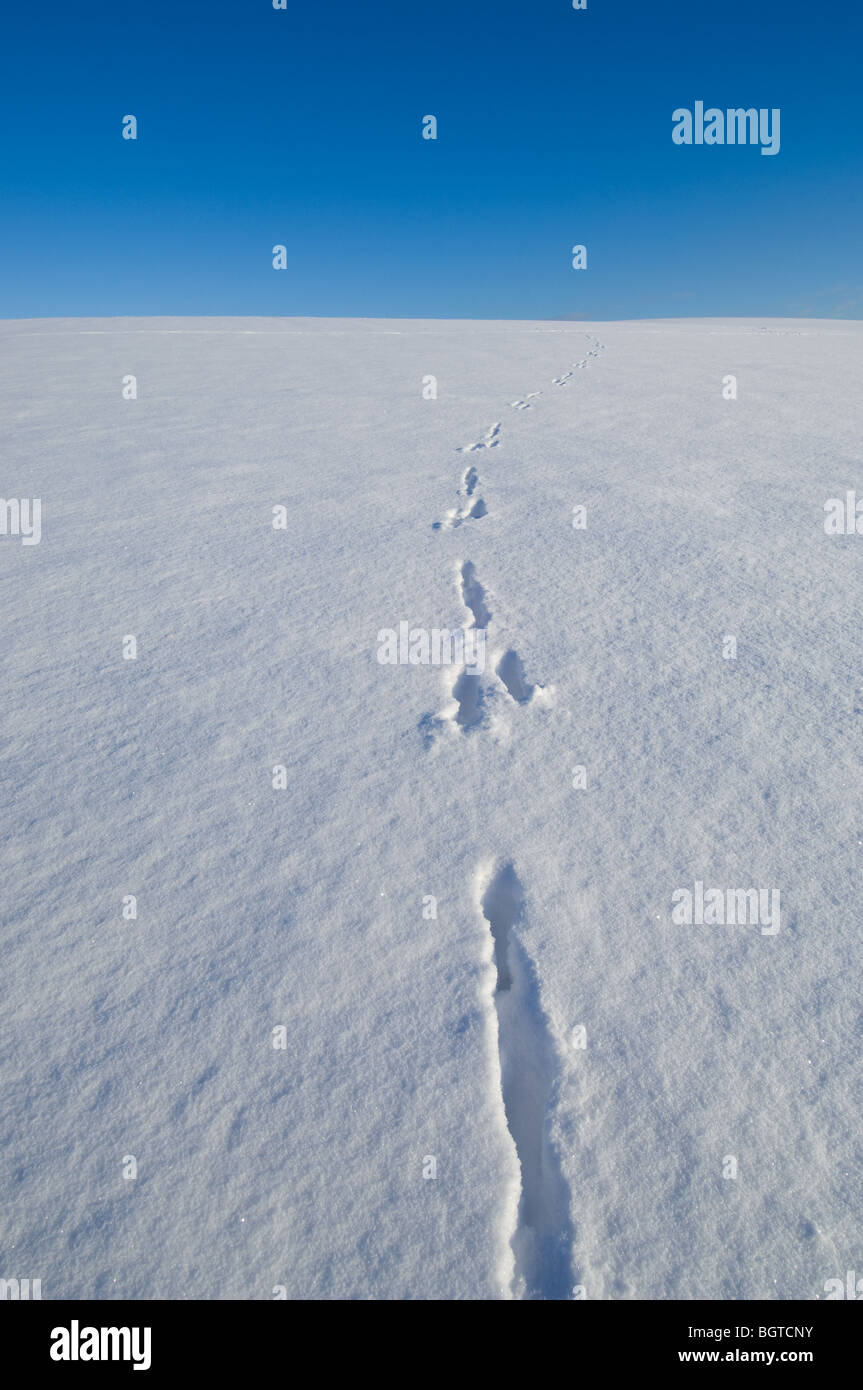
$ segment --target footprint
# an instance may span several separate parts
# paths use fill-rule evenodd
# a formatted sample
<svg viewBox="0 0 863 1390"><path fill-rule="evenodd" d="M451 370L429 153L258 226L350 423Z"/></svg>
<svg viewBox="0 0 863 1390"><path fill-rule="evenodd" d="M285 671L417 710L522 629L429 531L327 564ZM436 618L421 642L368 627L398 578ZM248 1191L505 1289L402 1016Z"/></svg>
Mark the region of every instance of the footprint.
<svg viewBox="0 0 863 1390"><path fill-rule="evenodd" d="M480 449L497 447L500 444L499 435L502 423L498 422L489 427L484 437L479 441L463 446L458 446L456 452L473 452Z"/></svg>
<svg viewBox="0 0 863 1390"><path fill-rule="evenodd" d="M472 561L466 561L461 567L461 585L462 597L465 605L471 613L474 621L474 626L478 628L486 628L491 620L491 613L485 602L485 592L476 575L476 570Z"/></svg>
<svg viewBox="0 0 863 1390"><path fill-rule="evenodd" d="M426 713L420 718L418 726L426 748L432 747L440 735L448 737L473 730L480 725L495 725L496 714L502 712L503 689L519 706L533 702L544 707L552 706L554 698L554 687L530 683L526 678L522 661L513 648L508 648L498 660L495 669L496 681L484 673L484 654L479 660L474 652L474 664L462 665L450 689L451 701L437 714ZM486 599L486 591L478 578L474 562L463 561L459 573L461 598L473 621L463 629L466 634L479 630L484 643L492 615ZM465 649L464 662L471 661ZM476 505L485 505L478 498Z"/></svg>
<svg viewBox="0 0 863 1390"><path fill-rule="evenodd" d="M458 705L454 721L465 731L479 723L483 714L483 693L479 676L463 670L456 681L452 693Z"/></svg>
<svg viewBox="0 0 863 1390"><path fill-rule="evenodd" d="M510 696L519 703L525 703L531 700L534 693L535 687L526 681L522 661L514 650L508 649L496 667L496 673L506 688Z"/></svg>
<svg viewBox="0 0 863 1390"><path fill-rule="evenodd" d="M571 1199L558 1152L549 1135L549 1118L555 1104L561 1071L558 1050L540 992L536 968L523 943L528 938L524 887L511 860L479 870L479 907L491 937L495 982L490 1008L495 1009L499 1064L497 1088L520 1168L520 1195L510 1240L515 1262L512 1293L526 1300L565 1300L571 1296L573 1280L572 1251L574 1236L570 1213Z"/></svg>
<svg viewBox="0 0 863 1390"><path fill-rule="evenodd" d="M443 521L432 523L432 529L439 531L457 528L465 521L473 519L480 519L488 514L488 509L487 505L482 497L477 497L469 508L462 510L455 508L449 510ZM467 495L471 498L478 479L475 470L468 470L475 475L473 485L468 491Z"/></svg>

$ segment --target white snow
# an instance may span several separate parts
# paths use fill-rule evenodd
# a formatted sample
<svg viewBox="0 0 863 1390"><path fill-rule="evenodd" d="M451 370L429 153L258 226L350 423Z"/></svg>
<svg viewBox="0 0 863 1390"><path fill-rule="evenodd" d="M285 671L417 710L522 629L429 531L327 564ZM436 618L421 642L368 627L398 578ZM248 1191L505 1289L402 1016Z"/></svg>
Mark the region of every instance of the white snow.
<svg viewBox="0 0 863 1390"><path fill-rule="evenodd" d="M41 1278L44 1298L560 1298L579 1285L588 1299L812 1298L863 1260L859 1231L861 983L860 626L863 535L826 535L823 503L861 485L863 324L825 321L675 321L609 324L146 319L2 323L2 496L42 500L41 543L0 535L3 802L0 1075L0 1277ZM412 630L485 628L485 671L378 662L379 633L407 621ZM673 923L674 894L695 886L780 891L781 929ZM122 399L126 375L137 376L138 399ZM738 377L738 399L722 398L727 374Z"/></svg>

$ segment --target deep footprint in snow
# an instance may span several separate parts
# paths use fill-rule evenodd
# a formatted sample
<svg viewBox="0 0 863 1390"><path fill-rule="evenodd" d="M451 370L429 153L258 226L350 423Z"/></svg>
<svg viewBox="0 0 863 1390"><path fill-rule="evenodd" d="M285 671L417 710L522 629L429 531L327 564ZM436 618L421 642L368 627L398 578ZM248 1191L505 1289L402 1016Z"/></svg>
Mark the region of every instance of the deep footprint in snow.
<svg viewBox="0 0 863 1390"><path fill-rule="evenodd" d="M475 628L486 628L491 619L491 613L485 602L485 592L476 575L476 570L472 561L466 561L461 567L461 590L464 603L472 615Z"/></svg>
<svg viewBox="0 0 863 1390"><path fill-rule="evenodd" d="M535 687L526 681L521 660L513 649L508 649L496 667L496 673L506 688L510 696L519 703L525 703L531 700L534 693Z"/></svg>
<svg viewBox="0 0 863 1390"><path fill-rule="evenodd" d="M549 1138L548 1123L555 1099L558 1064L547 1018L543 1012L535 969L516 932L525 917L524 891L512 862L505 862L490 875L479 902L492 937L496 978L493 1002L496 1011L500 1070L500 1093L508 1127L514 1143L521 1173L521 1191L515 1228L510 1235L515 1262L513 1292L525 1299L568 1299L572 1296L572 1230L569 1193L556 1151Z"/></svg>
<svg viewBox="0 0 863 1390"><path fill-rule="evenodd" d="M480 677L463 669L454 686L452 694L458 705L454 720L465 732L481 720L483 712L483 694Z"/></svg>

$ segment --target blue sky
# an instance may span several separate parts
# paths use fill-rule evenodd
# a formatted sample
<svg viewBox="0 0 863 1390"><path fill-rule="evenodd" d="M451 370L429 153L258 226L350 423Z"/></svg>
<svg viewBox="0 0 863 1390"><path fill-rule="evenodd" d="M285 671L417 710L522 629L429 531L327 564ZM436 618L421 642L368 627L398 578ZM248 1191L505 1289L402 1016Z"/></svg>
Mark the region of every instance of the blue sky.
<svg viewBox="0 0 863 1390"><path fill-rule="evenodd" d="M190 314L518 318L786 315L863 317L860 61L863 19L853 0L790 1L592 0L578 13L568 0L288 0L287 11L274 11L271 0L49 2L6 8L0 45L0 317ZM765 158L757 147L678 147L671 141L672 111L701 99L717 107L781 108L781 151ZM121 118L131 112L140 122L137 142L121 139ZM571 269L572 244L588 245L588 270ZM420 138L425 114L438 117L438 141ZM272 246L287 246L288 270L272 270Z"/></svg>

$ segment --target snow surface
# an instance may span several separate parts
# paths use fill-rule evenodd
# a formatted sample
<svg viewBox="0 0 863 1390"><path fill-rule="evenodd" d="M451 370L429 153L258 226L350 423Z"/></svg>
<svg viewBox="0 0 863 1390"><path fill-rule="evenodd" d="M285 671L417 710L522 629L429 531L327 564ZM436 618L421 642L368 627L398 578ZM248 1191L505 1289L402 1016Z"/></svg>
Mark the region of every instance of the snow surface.
<svg viewBox="0 0 863 1390"><path fill-rule="evenodd" d="M863 324L813 321L674 321L608 324L154 319L8 322L1 326L3 495L43 499L41 544L0 536L3 776L0 1276L43 1279L43 1298L432 1298L565 1297L578 1285L588 1299L823 1298L824 1281L863 1267L860 1208L863 1001L860 940L861 536L825 535L823 503L861 483ZM378 663L380 629L481 627L488 617L486 671L473 682L456 668ZM672 923L673 894L694 885L781 890L781 930ZM138 400L121 399L125 374L138 376ZM724 375L738 376L738 400L722 399ZM138 660L122 659L123 636L135 634Z"/></svg>

